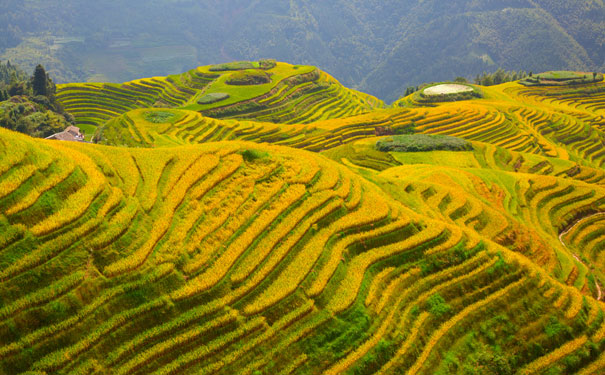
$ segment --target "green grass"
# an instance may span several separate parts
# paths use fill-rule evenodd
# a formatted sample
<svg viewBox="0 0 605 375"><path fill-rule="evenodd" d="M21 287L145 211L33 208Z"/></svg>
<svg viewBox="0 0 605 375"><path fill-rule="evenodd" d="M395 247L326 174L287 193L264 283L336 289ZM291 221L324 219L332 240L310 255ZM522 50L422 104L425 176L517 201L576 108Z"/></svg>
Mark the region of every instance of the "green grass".
<svg viewBox="0 0 605 375"><path fill-rule="evenodd" d="M144 117L147 121L158 124L161 123L165 123L171 121L175 116L175 114L171 112L159 111L150 111L144 113Z"/></svg>
<svg viewBox="0 0 605 375"><path fill-rule="evenodd" d="M242 85L246 86L266 84L272 82L269 74L263 71L251 70L242 70L231 74L226 82L227 84L240 86Z"/></svg>
<svg viewBox="0 0 605 375"><path fill-rule="evenodd" d="M283 63L279 63L273 68L266 71L271 74L271 82L265 84L250 86L237 86L229 85L228 82L230 75L226 74L222 75L218 78L205 90L205 94L222 93L229 93L230 97L225 100L220 102L220 106L226 106L259 97L267 93L279 83L283 80L294 76L313 72L316 68L311 66L307 66L294 70L291 65ZM196 111L203 111L216 107L211 104L200 105L202 104L191 104L184 107L186 109ZM209 69L201 69L202 72L211 73Z"/></svg>

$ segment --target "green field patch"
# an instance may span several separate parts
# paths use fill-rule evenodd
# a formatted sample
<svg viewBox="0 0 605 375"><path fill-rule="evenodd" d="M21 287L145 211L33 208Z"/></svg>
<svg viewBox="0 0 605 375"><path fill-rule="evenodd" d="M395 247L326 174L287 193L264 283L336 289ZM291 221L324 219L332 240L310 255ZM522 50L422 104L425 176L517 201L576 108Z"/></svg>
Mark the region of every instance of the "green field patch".
<svg viewBox="0 0 605 375"><path fill-rule="evenodd" d="M418 134L412 135L400 135L388 137L378 141L375 146L377 150L385 152L419 152L440 150L445 151L468 151L472 150L472 144L463 139L450 136Z"/></svg>
<svg viewBox="0 0 605 375"><path fill-rule="evenodd" d="M149 111L144 113L144 118L148 121L154 123L166 123L171 121L175 116L175 114L171 112L163 111Z"/></svg>
<svg viewBox="0 0 605 375"><path fill-rule="evenodd" d="M197 103L203 105L216 103L229 98L230 96L229 94L225 93L212 93L205 95L198 100Z"/></svg>
<svg viewBox="0 0 605 375"><path fill-rule="evenodd" d="M526 86L559 86L583 84L594 83L603 81L603 74L598 73L563 71L550 71L530 76L519 82Z"/></svg>
<svg viewBox="0 0 605 375"><path fill-rule="evenodd" d="M295 71L290 64L282 63L278 63L275 67L266 71L271 74L271 81L265 84L238 86L228 84L227 81L231 75L229 74L223 74L207 87L205 92L206 94L217 93L228 93L230 97L220 102L220 106L227 106L256 98L268 93L283 80L296 76L313 72L317 68L310 66L306 66ZM199 104L195 103L182 108L195 111L205 111L216 107L216 104ZM207 68L202 68L202 72L206 72Z"/></svg>
<svg viewBox="0 0 605 375"><path fill-rule="evenodd" d="M433 151L431 152L423 152L419 153L411 152L390 152L393 158L402 164L417 164L442 165L454 168L480 168L479 162L476 159L473 152L457 151Z"/></svg>

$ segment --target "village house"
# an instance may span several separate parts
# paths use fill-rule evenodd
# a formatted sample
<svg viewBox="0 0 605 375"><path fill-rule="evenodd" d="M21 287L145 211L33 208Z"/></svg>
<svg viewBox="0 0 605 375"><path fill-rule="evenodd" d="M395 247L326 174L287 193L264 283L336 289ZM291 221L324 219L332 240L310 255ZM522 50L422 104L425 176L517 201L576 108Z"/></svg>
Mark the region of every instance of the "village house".
<svg viewBox="0 0 605 375"><path fill-rule="evenodd" d="M74 126L70 126L63 131L52 135L46 138L47 139L78 142L84 142L84 134L82 134L79 128Z"/></svg>

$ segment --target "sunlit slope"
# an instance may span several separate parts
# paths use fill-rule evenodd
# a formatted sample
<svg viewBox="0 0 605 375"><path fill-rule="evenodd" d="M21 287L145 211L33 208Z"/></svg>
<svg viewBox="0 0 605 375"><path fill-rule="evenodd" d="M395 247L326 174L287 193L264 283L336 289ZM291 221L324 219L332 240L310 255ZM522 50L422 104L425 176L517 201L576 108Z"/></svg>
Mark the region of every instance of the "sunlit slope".
<svg viewBox="0 0 605 375"><path fill-rule="evenodd" d="M381 152L374 149L373 141L367 140L336 148L325 154L372 179L407 206L425 214L475 231L480 235L527 256L562 281L600 299L599 288L604 279L601 265L600 252L604 250L603 231L599 226L605 207L605 174L604 170L581 166L574 162L509 151L486 144L473 143L474 150L466 152L440 151L415 153Z"/></svg>
<svg viewBox="0 0 605 375"><path fill-rule="evenodd" d="M439 215L419 214L343 166L321 156L303 151L243 142L227 142L159 149L134 149L40 141L0 129L0 344L1 373L139 373L288 374L453 373L458 366L474 366L500 357L520 373L538 373L555 367L568 373L583 368L591 373L605 365L601 355L605 336L604 305L559 282L525 257L478 236L475 231Z"/></svg>
<svg viewBox="0 0 605 375"><path fill-rule="evenodd" d="M84 83L59 85L57 95L59 102L76 117L77 124L91 133L99 126L109 120L133 109L150 107L181 108L197 111L209 117L250 119L282 123L306 123L329 118L341 118L366 112L384 106L381 101L371 96L346 88L328 74L310 66L295 66L283 63L278 63L272 67L239 70L230 68L228 63L225 70L216 70L219 66L203 66L180 75L141 79L121 84L101 83ZM267 83L251 84L235 84L231 82L242 74L259 75L267 78ZM214 101L215 96L228 96Z"/></svg>
<svg viewBox="0 0 605 375"><path fill-rule="evenodd" d="M446 112L440 117L435 115L431 121L424 120L417 129L424 133L447 134L492 144L516 151L528 152L566 159L583 159L598 168L605 163L605 140L603 130L603 122L605 118L605 83L596 83L562 87L550 86L535 88L528 88L517 83L511 83L481 88L485 98L468 102L448 103L438 104L436 110ZM406 105L407 98L394 105Z"/></svg>
<svg viewBox="0 0 605 375"><path fill-rule="evenodd" d="M395 103L396 108L376 110L362 115L317 121L309 124L277 124L259 121L220 121L208 118L196 112L184 110L151 109L131 111L108 122L97 134L97 139L100 143L149 147L167 145L191 144L222 140L245 140L274 143L314 151L320 151L365 138L392 133L410 132L451 135L475 141L487 143L514 151L583 162L595 168L605 165L605 133L603 129L605 118L605 84L601 83L577 86L566 91L556 87L527 88L517 83L510 83L497 86L481 88L485 98L458 102L439 103L428 106L396 107L402 103ZM155 112L167 112L171 118L159 124L145 120L147 115Z"/></svg>

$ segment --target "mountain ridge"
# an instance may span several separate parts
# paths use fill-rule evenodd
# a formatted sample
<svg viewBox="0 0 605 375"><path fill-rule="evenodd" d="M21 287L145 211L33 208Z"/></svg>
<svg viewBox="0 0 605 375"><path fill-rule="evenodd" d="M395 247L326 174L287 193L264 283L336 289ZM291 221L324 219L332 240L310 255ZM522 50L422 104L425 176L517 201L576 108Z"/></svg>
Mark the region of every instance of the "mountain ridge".
<svg viewBox="0 0 605 375"><path fill-rule="evenodd" d="M312 1L284 3L243 1L227 5L219 2L163 1L130 4L129 11L117 13L119 3L109 7L100 4L87 7L72 1L60 5L50 2L33 6L28 3L10 1L5 4L2 34L13 36L0 43L0 59L9 59L29 69L41 61L61 83L87 80L123 82L140 77L182 72L199 65L234 60L251 60L270 57L280 60L322 67L348 86L369 93L389 102L397 100L408 87L435 80L440 81L462 76L473 77L484 71L494 71L500 67L510 70L605 70L605 55L602 42L605 38L605 4L587 0L572 3L561 0L517 0L478 2L467 0L456 0L444 5L436 1L340 2L329 3ZM88 30L102 20L111 28L103 38ZM69 21L70 27L55 25L45 19L56 12ZM42 45L52 51L34 62L31 58L33 48L40 52ZM26 20L26 15L50 26L50 30L38 28ZM19 24L28 25L30 32L27 37L17 32ZM74 36L85 40L64 43L56 38ZM130 29L129 18L144 26ZM90 25L77 18L75 14L86 15ZM161 33L162 38L152 38L154 30ZM112 68L102 61L114 61ZM125 43L125 47L109 47Z"/></svg>

